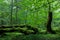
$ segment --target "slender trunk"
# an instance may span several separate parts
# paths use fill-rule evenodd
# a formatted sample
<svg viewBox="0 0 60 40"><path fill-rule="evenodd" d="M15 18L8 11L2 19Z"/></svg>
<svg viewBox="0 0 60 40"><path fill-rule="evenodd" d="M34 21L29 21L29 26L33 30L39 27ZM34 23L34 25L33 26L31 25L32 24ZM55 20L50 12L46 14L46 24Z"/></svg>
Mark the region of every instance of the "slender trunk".
<svg viewBox="0 0 60 40"><path fill-rule="evenodd" d="M18 5L17 4L18 0L15 0L16 6L16 16L15 14L16 18L16 25L18 20L17 17L18 19L17 15L18 9Z"/></svg>
<svg viewBox="0 0 60 40"><path fill-rule="evenodd" d="M2 27L4 23L3 20L3 16L4 16L2 12L1 16L2 20L1 21L1 25Z"/></svg>
<svg viewBox="0 0 60 40"><path fill-rule="evenodd" d="M12 19L13 7L13 0L11 0L11 18L10 23L12 26L13 22L12 24Z"/></svg>
<svg viewBox="0 0 60 40"><path fill-rule="evenodd" d="M0 24L1 28L3 28L4 22L3 17L4 19L4 15L5 14L1 13L1 19L2 17L1 22L1 26Z"/></svg>

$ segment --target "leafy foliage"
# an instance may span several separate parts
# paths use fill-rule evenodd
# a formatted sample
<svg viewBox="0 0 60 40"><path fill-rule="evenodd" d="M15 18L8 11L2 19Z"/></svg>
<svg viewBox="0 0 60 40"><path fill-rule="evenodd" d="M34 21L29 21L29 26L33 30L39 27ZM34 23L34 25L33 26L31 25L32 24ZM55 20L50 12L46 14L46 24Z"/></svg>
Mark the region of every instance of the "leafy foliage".
<svg viewBox="0 0 60 40"><path fill-rule="evenodd" d="M44 29L46 29L47 19L48 19L48 11L49 9L48 9L49 7L48 7L49 6L47 1L49 1L50 4L52 4L50 5L51 6L51 10L53 12L53 21L52 21L52 25L51 25L54 31L56 29L60 28L60 0L13 0L13 2L12 2L12 0L0 0L0 25L11 25L12 24L12 25L18 25L18 26L22 24L27 24L27 25L30 25L34 27L38 27L39 31L46 31ZM38 36L37 37L36 36L33 36L31 39L33 39L34 40L34 37L36 38L36 40L38 39L38 40L40 39L40 36L39 37ZM32 30L27 30L28 32L32 32ZM12 7L12 12L11 12L11 7ZM25 31L25 28L22 30ZM23 38L26 39L28 37L24 38L25 36ZM11 21L11 19L13 20ZM41 29L41 28L43 28ZM13 3L13 4L12 4ZM12 14L12 15L11 15ZM11 18L12 17L12 18ZM56 27L56 28L55 28ZM57 31L57 30L56 30ZM49 37L50 37L50 36ZM43 37L42 37L43 38ZM45 38L45 37L44 37ZM29 38L28 38L29 39ZM23 39L22 40L23 40ZM44 40L44 39L43 39ZM53 39L52 39L53 40ZM59 40L59 39L58 40Z"/></svg>

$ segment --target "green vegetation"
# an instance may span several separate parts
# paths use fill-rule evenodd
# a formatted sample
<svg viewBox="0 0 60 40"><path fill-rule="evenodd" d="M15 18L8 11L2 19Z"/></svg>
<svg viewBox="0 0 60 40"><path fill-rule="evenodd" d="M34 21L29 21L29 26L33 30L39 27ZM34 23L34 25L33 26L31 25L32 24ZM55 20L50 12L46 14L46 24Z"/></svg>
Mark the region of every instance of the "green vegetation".
<svg viewBox="0 0 60 40"><path fill-rule="evenodd" d="M60 40L60 0L0 0L0 40Z"/></svg>

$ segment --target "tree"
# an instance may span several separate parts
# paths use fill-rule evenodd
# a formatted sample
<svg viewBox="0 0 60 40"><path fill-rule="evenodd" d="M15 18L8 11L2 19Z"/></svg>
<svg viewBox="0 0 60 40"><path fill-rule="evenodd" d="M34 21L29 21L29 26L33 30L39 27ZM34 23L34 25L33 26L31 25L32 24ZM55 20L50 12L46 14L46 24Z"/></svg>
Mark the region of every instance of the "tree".
<svg viewBox="0 0 60 40"><path fill-rule="evenodd" d="M13 7L13 0L11 0L11 18L10 23L12 26L12 19Z"/></svg>
<svg viewBox="0 0 60 40"><path fill-rule="evenodd" d="M17 20L18 16L17 18L18 7L17 2L18 4L18 0L15 0L16 6L16 16L15 14L16 18L16 23L17 25Z"/></svg>
<svg viewBox="0 0 60 40"><path fill-rule="evenodd" d="M49 4L48 8L49 6L48 11L48 17L47 28L47 32L54 34L56 33L56 32L52 30L51 24L52 20L52 14L53 14L51 10L51 6L49 5L51 5L49 1L50 0L46 0L48 1L48 6Z"/></svg>

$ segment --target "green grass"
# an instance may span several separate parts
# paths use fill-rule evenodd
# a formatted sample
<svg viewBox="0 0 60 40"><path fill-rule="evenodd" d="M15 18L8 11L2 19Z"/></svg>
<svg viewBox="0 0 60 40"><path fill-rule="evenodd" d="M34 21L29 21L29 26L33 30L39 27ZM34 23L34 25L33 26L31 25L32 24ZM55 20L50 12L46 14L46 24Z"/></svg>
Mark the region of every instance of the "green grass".
<svg viewBox="0 0 60 40"><path fill-rule="evenodd" d="M24 35L21 33L14 32L16 33L12 32L13 33L5 33L8 34L2 37L0 37L0 40L60 40L60 34L36 34Z"/></svg>
<svg viewBox="0 0 60 40"><path fill-rule="evenodd" d="M7 35L2 36L4 37L0 37L0 40L60 40L60 32L59 28L54 28L54 30L58 33L56 34L48 34L44 33L47 31L45 30L38 30L42 33L35 34L25 35L21 33L15 32L10 32L6 33Z"/></svg>

